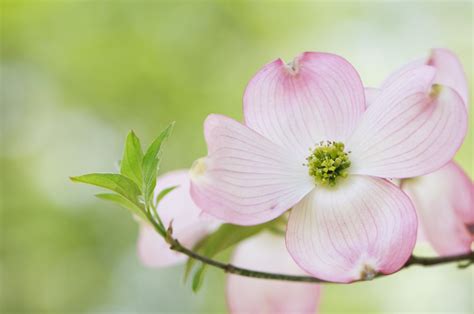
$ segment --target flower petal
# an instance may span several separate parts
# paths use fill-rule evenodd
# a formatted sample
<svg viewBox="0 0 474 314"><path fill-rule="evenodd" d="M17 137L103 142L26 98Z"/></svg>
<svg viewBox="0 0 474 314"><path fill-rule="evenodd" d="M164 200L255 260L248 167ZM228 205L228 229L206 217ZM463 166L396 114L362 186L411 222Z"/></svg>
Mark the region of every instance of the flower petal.
<svg viewBox="0 0 474 314"><path fill-rule="evenodd" d="M158 196L159 192L166 188L174 186L178 186L175 190L171 191L159 204L157 210L166 227L173 221L173 226L174 234L184 246L191 247L205 235L216 227L217 223L215 219L203 216L201 210L195 205L190 196L189 192L190 182L189 175L187 170L179 170L167 174L158 178L155 190L155 198ZM150 267L162 267L172 265L184 261L186 257L169 249L169 245L164 240L149 224L142 222L140 226L140 230L138 242L138 253L140 258L144 264Z"/></svg>
<svg viewBox="0 0 474 314"><path fill-rule="evenodd" d="M461 144L466 133L467 125L467 115L465 107L459 95L449 87L437 85L431 86L435 71L433 67L422 65L405 72L383 89L366 111L354 133L347 143L348 149L352 151L351 159L352 163L350 170L352 174L362 174L382 177L401 178L412 177L425 174L438 169L451 160Z"/></svg>
<svg viewBox="0 0 474 314"><path fill-rule="evenodd" d="M471 181L459 166L452 161L439 170L427 175L412 179L404 180L402 186L403 190L410 196L415 205L424 234L435 250L441 255L451 255L469 252L474 235L469 232L467 225L474 223L473 186Z"/></svg>
<svg viewBox="0 0 474 314"><path fill-rule="evenodd" d="M292 64L285 64L280 58L266 65L252 78L247 87L244 96L244 113L246 125L280 145L298 151L306 157L309 148L322 140L343 140L351 133L365 108L364 91L359 75L349 62L339 56L325 53L306 52L295 58Z"/></svg>
<svg viewBox="0 0 474 314"><path fill-rule="evenodd" d="M388 76L383 82L380 87L380 89L386 88L387 87L400 80L401 77L409 77L410 73L426 64L426 60L420 59L418 59L410 62L395 71ZM432 68L434 71L436 70L433 66Z"/></svg>
<svg viewBox="0 0 474 314"><path fill-rule="evenodd" d="M378 97L380 93L380 89L376 88L374 88L366 87L364 91L365 93L366 107L368 107L375 101L376 97Z"/></svg>
<svg viewBox="0 0 474 314"><path fill-rule="evenodd" d="M174 265L185 261L186 256L169 249L169 245L164 240L151 226L142 223L140 227L138 242L137 246L139 257L143 264L149 267L165 267Z"/></svg>
<svg viewBox="0 0 474 314"><path fill-rule="evenodd" d="M461 97L468 108L468 95L469 95L467 79L460 61L454 53L449 50L437 48L439 49L433 49L429 58L427 64L435 67L437 71L435 79L435 83L448 86L455 90Z"/></svg>
<svg viewBox="0 0 474 314"><path fill-rule="evenodd" d="M438 84L447 86L455 90L461 97L468 108L468 95L469 95L467 79L461 63L460 61L454 53L448 49L436 48L437 49L432 49L429 57L425 59L421 59L413 61L402 67L389 76L384 82L381 87L383 88L399 78L402 75L406 72L411 70L424 64L432 66L436 69L436 74L433 82Z"/></svg>
<svg viewBox="0 0 474 314"><path fill-rule="evenodd" d="M228 222L244 225L263 223L277 217L295 204L314 187L313 183L306 167L302 165L305 160L298 160L292 151L283 149L249 128L232 119L219 115L210 115L205 121L205 135L208 146L208 156L195 162L192 171L191 195L198 206L204 211L211 215Z"/></svg>
<svg viewBox="0 0 474 314"><path fill-rule="evenodd" d="M227 303L231 313L309 313L314 314L318 306L320 295L320 286L315 284L257 279L233 275L229 275L227 281ZM259 270L299 275L305 274L295 263L289 255L286 249L283 237L268 233L263 233L240 244L235 251L232 260L233 265Z"/></svg>
<svg viewBox="0 0 474 314"><path fill-rule="evenodd" d="M400 269L409 257L415 244L417 229L417 220L415 210L409 198L398 187L383 179L365 176L350 176L344 184L336 189L316 189L293 208L289 218L286 239L288 249L298 265L314 276L322 279L339 282L348 282L361 279L371 279L377 273L390 274Z"/></svg>

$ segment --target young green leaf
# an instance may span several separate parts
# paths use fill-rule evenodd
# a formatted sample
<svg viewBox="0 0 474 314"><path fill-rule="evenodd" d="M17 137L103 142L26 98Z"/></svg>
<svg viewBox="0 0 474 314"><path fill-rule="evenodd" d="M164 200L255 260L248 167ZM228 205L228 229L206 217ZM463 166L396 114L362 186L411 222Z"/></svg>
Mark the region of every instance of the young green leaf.
<svg viewBox="0 0 474 314"><path fill-rule="evenodd" d="M137 185L141 189L143 182L142 166L143 154L140 142L138 138L132 130L127 136L126 143L124 148L123 157L120 166L120 173L125 176L133 180Z"/></svg>
<svg viewBox="0 0 474 314"><path fill-rule="evenodd" d="M207 267L205 267L205 264L201 264L201 265L197 271L196 272L193 278L192 287L193 292L198 292L198 291L202 286L205 272L206 272Z"/></svg>
<svg viewBox="0 0 474 314"><path fill-rule="evenodd" d="M188 258L186 262L183 280L186 282L195 264L196 260L192 258ZM193 246L192 251L197 252L199 252L201 248L205 243L205 238L204 238Z"/></svg>
<svg viewBox="0 0 474 314"><path fill-rule="evenodd" d="M160 192L157 197L156 201L156 205L160 204L159 203L165 196L179 186L172 186L167 188L166 188L160 191Z"/></svg>
<svg viewBox="0 0 474 314"><path fill-rule="evenodd" d="M144 220L145 221L149 220L148 219L144 213L144 209L142 204L138 205L134 203L133 203L126 198L121 195L112 193L103 193L99 194L94 195L103 200L110 201L119 205L129 210L134 214L138 216Z"/></svg>
<svg viewBox="0 0 474 314"><path fill-rule="evenodd" d="M103 173L94 173L70 178L73 182L77 182L89 184L105 188L115 192L123 196L130 201L135 204L139 204L138 200L138 196L141 194L140 190L134 181L124 176L119 174Z"/></svg>
<svg viewBox="0 0 474 314"><path fill-rule="evenodd" d="M158 173L158 169L162 147L165 141L169 136L174 126L174 121L155 139L148 149L143 158L142 166L143 172L144 194L146 203L150 204L153 196L153 192L156 185L156 178Z"/></svg>
<svg viewBox="0 0 474 314"><path fill-rule="evenodd" d="M252 226L241 226L229 224L223 224L219 229L206 238L205 237L204 244L200 250L204 255L208 257L212 257L224 250L258 233L268 226L268 224L264 224Z"/></svg>

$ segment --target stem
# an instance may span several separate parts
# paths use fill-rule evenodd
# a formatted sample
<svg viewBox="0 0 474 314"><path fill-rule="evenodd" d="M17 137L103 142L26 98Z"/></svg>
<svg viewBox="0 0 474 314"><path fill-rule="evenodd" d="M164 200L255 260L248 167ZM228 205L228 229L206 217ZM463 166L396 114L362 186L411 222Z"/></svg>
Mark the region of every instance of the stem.
<svg viewBox="0 0 474 314"><path fill-rule="evenodd" d="M277 273L264 272L252 270L235 266L231 264L224 263L208 258L193 251L181 245L178 240L174 238L168 233L167 241L170 245L170 249L184 254L191 258L192 258L206 264L220 269L227 273L248 277L275 280L291 281L296 282L319 283L335 283L309 276L290 275ZM414 265L426 266L430 266L454 262L467 261L471 264L474 263L474 252L468 252L470 253L444 257L417 257L412 255L401 269ZM379 274L375 278L387 276L385 274Z"/></svg>
<svg viewBox="0 0 474 314"><path fill-rule="evenodd" d="M147 217L149 222L150 222L157 233L160 234L167 242L167 237L168 237L170 233L166 231L160 218L158 221L154 219L153 215L148 210L144 210L143 212L146 216Z"/></svg>
<svg viewBox="0 0 474 314"><path fill-rule="evenodd" d="M474 252L470 252L464 254L448 256L436 257L419 257L412 255L403 267L406 268L412 265L431 266L448 263L454 262L467 261L471 264L474 263Z"/></svg>

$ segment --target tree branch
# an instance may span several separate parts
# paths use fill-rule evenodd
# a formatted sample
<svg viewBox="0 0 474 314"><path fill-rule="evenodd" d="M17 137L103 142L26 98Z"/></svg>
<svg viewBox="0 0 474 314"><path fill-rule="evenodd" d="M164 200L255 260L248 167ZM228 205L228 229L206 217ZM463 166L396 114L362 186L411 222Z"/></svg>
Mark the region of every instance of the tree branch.
<svg viewBox="0 0 474 314"><path fill-rule="evenodd" d="M153 226L159 234L165 233L164 240L170 245L170 249L186 255L191 258L199 261L203 263L220 269L227 273L247 277L274 280L297 282L335 284L339 283L325 280L310 276L293 275L258 271L244 268L221 262L207 257L197 253L183 246L173 235L172 220L166 232L163 230L164 226L153 219L149 212L145 212ZM463 265L459 265L462 269L474 263L474 252L467 253L458 255L441 257L419 257L412 255L402 267L401 269L407 268L413 265L427 266L431 266L455 262L459 262L468 261ZM374 278L385 277L385 274L380 273L368 279L361 279L353 282L370 280Z"/></svg>
<svg viewBox="0 0 474 314"><path fill-rule="evenodd" d="M184 254L191 258L192 258L206 264L220 269L227 273L248 277L275 280L291 281L296 282L319 283L335 283L309 276L290 275L277 273L264 272L252 270L235 266L231 264L223 263L199 254L181 245L177 239L173 238L168 230L169 235L166 240L170 245L170 249ZM406 268L413 265L427 266L431 266L455 262L467 261L471 264L474 263L474 252L469 253L444 257L423 257L411 256L402 268ZM387 276L383 274L378 274L375 278Z"/></svg>
<svg viewBox="0 0 474 314"><path fill-rule="evenodd" d="M468 261L469 265L470 264L474 263L474 252L471 252L463 254L449 256L435 257L419 257L412 255L402 268L406 268L412 265L428 266L432 266L436 265L449 263L454 262Z"/></svg>

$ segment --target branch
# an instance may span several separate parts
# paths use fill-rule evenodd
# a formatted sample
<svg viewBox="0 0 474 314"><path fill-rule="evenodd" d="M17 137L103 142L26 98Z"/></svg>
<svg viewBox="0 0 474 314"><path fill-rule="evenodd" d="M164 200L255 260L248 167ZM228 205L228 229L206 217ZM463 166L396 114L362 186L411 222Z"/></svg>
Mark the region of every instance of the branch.
<svg viewBox="0 0 474 314"><path fill-rule="evenodd" d="M474 263L474 252L471 252L463 254L449 256L435 257L419 257L412 255L405 264L402 268L406 268L412 265L431 266L448 263L455 262L467 261L469 265Z"/></svg>
<svg viewBox="0 0 474 314"><path fill-rule="evenodd" d="M309 276L290 275L277 273L264 272L252 270L235 266L231 264L223 263L199 254L181 245L178 240L172 237L170 231L172 230L168 230L168 236L166 240L170 245L170 249L184 254L191 258L192 258L206 264L220 269L227 273L248 277L275 280L291 281L296 282L319 283L335 283L332 282ZM426 266L430 266L455 262L468 261L469 264L474 263L474 252L469 253L444 257L417 257L412 255L401 269L414 265ZM383 274L378 274L375 278L388 276Z"/></svg>
<svg viewBox="0 0 474 314"><path fill-rule="evenodd" d="M166 232L164 226L153 219L150 212L143 213L148 217L153 226L159 234L165 233L164 238L166 242L170 245L170 249L188 256L203 263L220 269L227 273L247 277L274 280L313 283L330 283L337 284L337 282L328 281L310 276L292 275L251 270L215 260L199 254L183 246L173 235L172 220ZM474 252L467 253L458 255L442 257L419 257L412 255L402 267L401 269L409 267L413 265L430 266L455 262L468 261L463 265L459 265L460 268L465 268L474 263ZM376 278L388 276L380 273L369 279L361 279L353 282L369 280Z"/></svg>

